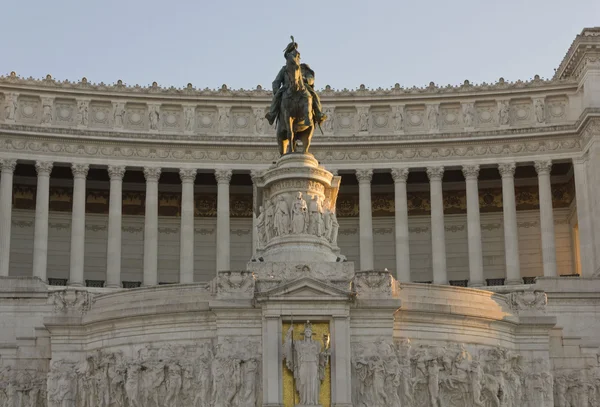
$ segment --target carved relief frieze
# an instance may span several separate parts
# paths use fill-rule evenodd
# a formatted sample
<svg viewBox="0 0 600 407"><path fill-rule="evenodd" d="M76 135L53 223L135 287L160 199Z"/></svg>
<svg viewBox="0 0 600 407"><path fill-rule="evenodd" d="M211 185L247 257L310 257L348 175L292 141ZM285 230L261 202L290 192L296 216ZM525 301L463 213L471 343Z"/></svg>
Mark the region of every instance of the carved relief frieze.
<svg viewBox="0 0 600 407"><path fill-rule="evenodd" d="M459 105L451 104L445 104L440 106L440 124L443 129L456 128L461 125L461 111Z"/></svg>
<svg viewBox="0 0 600 407"><path fill-rule="evenodd" d="M15 111L14 118L18 116L18 120L27 123L33 123L37 124L42 122L41 115L42 104L40 99L36 98L22 96L19 99L18 111ZM51 120L51 114L50 117L46 120ZM12 102L9 99L7 102L8 103Z"/></svg>
<svg viewBox="0 0 600 407"><path fill-rule="evenodd" d="M181 106L167 105L163 105L160 109L160 123L162 130L172 132L177 132L183 130L184 113Z"/></svg>
<svg viewBox="0 0 600 407"><path fill-rule="evenodd" d="M59 99L54 100L54 124L61 126L66 126L77 125L76 118L77 120L77 106L75 100Z"/></svg>
<svg viewBox="0 0 600 407"><path fill-rule="evenodd" d="M512 125L517 126L525 126L531 124L535 119L531 116L533 116L533 111L532 101L528 99L520 99L511 101L511 121Z"/></svg>
<svg viewBox="0 0 600 407"><path fill-rule="evenodd" d="M113 120L113 106L109 103L92 101L90 103L88 119L89 121L89 126L93 128L109 128L114 125L116 125Z"/></svg>
<svg viewBox="0 0 600 407"><path fill-rule="evenodd" d="M127 104L126 107L124 121L124 126L126 129L139 130L143 130L147 129L148 125L148 120L147 107L144 105L131 104Z"/></svg>
<svg viewBox="0 0 600 407"><path fill-rule="evenodd" d="M211 108L199 107L196 112L196 128L202 133L209 133L215 131L216 127L215 123L217 122L217 112L216 108Z"/></svg>
<svg viewBox="0 0 600 407"><path fill-rule="evenodd" d="M76 290L69 289L65 290L57 291L51 294L52 302L53 303L55 312L64 314L75 313L73 314L85 315L92 307L95 300L94 295L87 291L83 290Z"/></svg>
<svg viewBox="0 0 600 407"><path fill-rule="evenodd" d="M254 297L255 283L255 277L251 271L219 271L218 273L216 285L217 289L217 299L251 299Z"/></svg>
<svg viewBox="0 0 600 407"><path fill-rule="evenodd" d="M341 133L354 133L356 130L356 110L352 109L344 108L337 108L335 111L335 129Z"/></svg>

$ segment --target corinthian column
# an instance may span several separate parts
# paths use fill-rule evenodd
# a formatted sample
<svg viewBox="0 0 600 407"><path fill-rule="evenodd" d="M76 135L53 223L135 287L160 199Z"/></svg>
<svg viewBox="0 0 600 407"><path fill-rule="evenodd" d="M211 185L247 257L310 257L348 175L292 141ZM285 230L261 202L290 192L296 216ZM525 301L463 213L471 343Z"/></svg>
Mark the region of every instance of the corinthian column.
<svg viewBox="0 0 600 407"><path fill-rule="evenodd" d="M215 170L215 177L217 181L218 188L217 193L217 229L216 266L217 272L230 270L230 207L229 187L232 174L232 170Z"/></svg>
<svg viewBox="0 0 600 407"><path fill-rule="evenodd" d="M152 286L158 284L158 193L158 185L161 172L161 169L156 167L144 167L144 174L146 181L145 216L144 241L143 281L143 286Z"/></svg>
<svg viewBox="0 0 600 407"><path fill-rule="evenodd" d="M462 169L466 182L467 215L468 237L469 265L469 285L475 287L484 286L481 232L480 215L478 188L478 183L479 165L465 165Z"/></svg>
<svg viewBox="0 0 600 407"><path fill-rule="evenodd" d="M86 179L89 168L89 164L72 164L72 172L74 177L73 200L72 212L71 235L70 270L69 285L80 286L84 285L84 262L85 240L85 215L86 193Z"/></svg>
<svg viewBox="0 0 600 407"><path fill-rule="evenodd" d="M401 282L410 282L410 262L409 239L408 216L407 189L407 180L409 172L409 168L395 168L390 171L394 181L395 189L395 228L396 278Z"/></svg>
<svg viewBox="0 0 600 407"><path fill-rule="evenodd" d="M193 283L194 277L194 183L197 173L197 169L180 169L180 176L182 184L181 218L180 233L180 272L179 283Z"/></svg>
<svg viewBox="0 0 600 407"><path fill-rule="evenodd" d="M445 233L444 212L444 207L442 187L442 180L444 171L444 167L428 167L427 172L430 182L431 218L432 249L433 271L433 284L448 284L446 260Z"/></svg>
<svg viewBox="0 0 600 407"><path fill-rule="evenodd" d="M37 161L35 167L38 175L37 180L36 205L36 214L34 232L33 272L33 276L39 278L46 283L47 279L47 258L48 236L49 191L50 175L53 166L53 162L47 162Z"/></svg>
<svg viewBox="0 0 600 407"><path fill-rule="evenodd" d="M360 246L359 250L360 254L360 269L364 271L374 269L373 240L372 212L371 197L371 183L373 172L371 169L364 169L362 170L356 170L356 175L359 185L359 212Z"/></svg>
<svg viewBox="0 0 600 407"><path fill-rule="evenodd" d="M502 180L503 213L504 227L505 253L506 275L506 284L521 284L522 280L520 270L518 230L516 211L516 205L514 181L514 176L516 165L515 163L500 163L498 167Z"/></svg>
<svg viewBox="0 0 600 407"><path fill-rule="evenodd" d="M544 160L533 163L538 174L539 193L540 216L542 245L543 267L544 276L549 277L553 277L557 276L555 241L554 224L551 187L550 175L552 164L551 160Z"/></svg>
<svg viewBox="0 0 600 407"><path fill-rule="evenodd" d="M107 248L107 266L106 287L119 287L121 284L121 255L122 233L122 181L126 169L125 166L109 166L108 171L110 178L110 191Z"/></svg>
<svg viewBox="0 0 600 407"><path fill-rule="evenodd" d="M0 181L0 276L9 276L11 232L12 212L12 200L13 178L14 171L17 163L17 159L4 159L0 161L1 172L2 174Z"/></svg>

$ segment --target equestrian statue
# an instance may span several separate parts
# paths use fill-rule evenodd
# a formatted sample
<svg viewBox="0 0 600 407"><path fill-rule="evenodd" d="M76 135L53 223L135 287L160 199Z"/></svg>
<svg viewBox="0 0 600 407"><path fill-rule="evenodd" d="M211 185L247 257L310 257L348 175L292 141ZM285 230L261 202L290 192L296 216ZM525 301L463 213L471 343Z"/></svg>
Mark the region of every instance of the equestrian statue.
<svg viewBox="0 0 600 407"><path fill-rule="evenodd" d="M291 36L291 41L283 52L286 63L280 70L273 83L273 100L269 111L265 116L271 126L277 120L277 128L276 132L280 155L296 152L296 141L302 141L303 153L308 153L310 144L316 125L320 126L327 118L323 113L319 98L314 89L314 71L306 64L300 62L300 54L298 50L298 45Z"/></svg>

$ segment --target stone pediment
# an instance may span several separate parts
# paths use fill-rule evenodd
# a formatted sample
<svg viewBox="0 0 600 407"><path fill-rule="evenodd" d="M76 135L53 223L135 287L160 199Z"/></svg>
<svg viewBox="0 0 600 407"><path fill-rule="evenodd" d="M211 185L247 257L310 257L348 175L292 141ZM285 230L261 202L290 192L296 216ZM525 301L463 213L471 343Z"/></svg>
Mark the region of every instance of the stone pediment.
<svg viewBox="0 0 600 407"><path fill-rule="evenodd" d="M347 289L342 288L331 284L327 282L310 277L302 277L293 281L286 282L265 290L257 294L257 300L262 301L317 301L321 300L348 301L354 297L349 284Z"/></svg>

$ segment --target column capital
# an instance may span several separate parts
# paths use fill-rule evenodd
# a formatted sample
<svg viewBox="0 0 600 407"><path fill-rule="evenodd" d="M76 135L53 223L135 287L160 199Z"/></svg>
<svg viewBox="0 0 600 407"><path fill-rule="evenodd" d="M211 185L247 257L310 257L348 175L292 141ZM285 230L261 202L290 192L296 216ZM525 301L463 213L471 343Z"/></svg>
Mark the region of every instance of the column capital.
<svg viewBox="0 0 600 407"><path fill-rule="evenodd" d="M196 177L197 173L197 169L182 168L179 172L180 178L182 182L182 183L187 182L191 182L193 183Z"/></svg>
<svg viewBox="0 0 600 407"><path fill-rule="evenodd" d="M147 182L158 182L159 179L161 174L161 168L159 167L144 167L143 170L144 176Z"/></svg>
<svg viewBox="0 0 600 407"><path fill-rule="evenodd" d="M73 163L71 166L72 171L74 178L86 178L88 173L89 168L89 164L81 164Z"/></svg>
<svg viewBox="0 0 600 407"><path fill-rule="evenodd" d="M127 167L123 166L109 165L108 168L108 173L111 180L115 179L116 180L122 180L124 176Z"/></svg>
<svg viewBox="0 0 600 407"><path fill-rule="evenodd" d="M426 172L428 177L430 181L438 180L441 181L443 177L444 171L444 167L442 166L438 166L436 167L427 167Z"/></svg>
<svg viewBox="0 0 600 407"><path fill-rule="evenodd" d="M372 179L373 171L372 169L359 169L355 171L356 177L359 183L359 184L364 183L370 183Z"/></svg>
<svg viewBox="0 0 600 407"><path fill-rule="evenodd" d="M395 182L406 182L410 171L409 168L405 167L401 167L397 168L392 168L391 170L391 174L394 181Z"/></svg>
<svg viewBox="0 0 600 407"><path fill-rule="evenodd" d="M17 161L16 159L3 159L1 160L0 161L0 169L4 172L8 172L12 173L16 169Z"/></svg>
<svg viewBox="0 0 600 407"><path fill-rule="evenodd" d="M477 179L479 174L480 168L481 167L477 164L473 164L475 165L463 165L462 170L465 179Z"/></svg>
<svg viewBox="0 0 600 407"><path fill-rule="evenodd" d="M538 175L549 175L551 171L552 165L552 161L550 160L539 160L534 162L534 166L536 171Z"/></svg>
<svg viewBox="0 0 600 407"><path fill-rule="evenodd" d="M231 170L215 170L215 177L217 181L218 184L229 184L230 180L231 180L232 172Z"/></svg>
<svg viewBox="0 0 600 407"><path fill-rule="evenodd" d="M498 164L498 169L502 177L514 177L514 175L516 167L516 163L512 162L508 163L502 163Z"/></svg>
<svg viewBox="0 0 600 407"><path fill-rule="evenodd" d="M45 175L49 176L52 170L53 166L53 162L47 161L36 161L35 167L38 175L40 176Z"/></svg>
<svg viewBox="0 0 600 407"><path fill-rule="evenodd" d="M257 180L257 178L261 177L264 173L266 171L262 170L251 170L250 173L251 179L253 184L256 184Z"/></svg>

